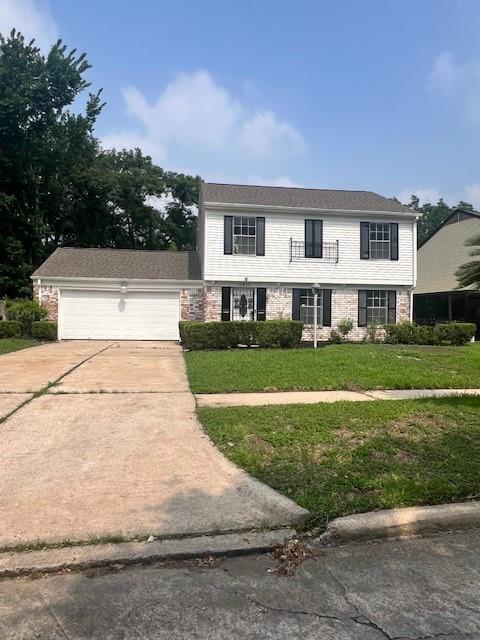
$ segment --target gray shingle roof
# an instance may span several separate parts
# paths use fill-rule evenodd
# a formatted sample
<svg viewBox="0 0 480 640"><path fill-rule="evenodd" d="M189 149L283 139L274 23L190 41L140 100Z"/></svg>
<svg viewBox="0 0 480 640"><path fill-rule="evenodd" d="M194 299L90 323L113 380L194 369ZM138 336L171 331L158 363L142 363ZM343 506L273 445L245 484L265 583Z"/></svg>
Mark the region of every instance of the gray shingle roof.
<svg viewBox="0 0 480 640"><path fill-rule="evenodd" d="M130 279L201 280L201 272L197 253L192 251L155 251L89 248L59 248L34 272L33 277L111 278Z"/></svg>
<svg viewBox="0 0 480 640"><path fill-rule="evenodd" d="M202 183L202 194L204 202L226 203L235 203L249 205L263 205L285 207L374 212L413 213L410 208L401 204L390 198L387 198L370 191L359 191L297 188L209 183Z"/></svg>

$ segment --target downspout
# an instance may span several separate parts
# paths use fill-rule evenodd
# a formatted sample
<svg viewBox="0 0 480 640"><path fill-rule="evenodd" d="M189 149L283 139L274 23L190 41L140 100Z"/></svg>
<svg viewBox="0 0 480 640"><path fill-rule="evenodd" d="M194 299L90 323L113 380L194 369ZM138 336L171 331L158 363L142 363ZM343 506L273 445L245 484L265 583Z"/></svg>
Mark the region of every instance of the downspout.
<svg viewBox="0 0 480 640"><path fill-rule="evenodd" d="M416 286L417 276L417 231L418 215L413 223L412 232L412 237L413 273L413 285L410 291L410 321L413 322L414 316L414 290Z"/></svg>
<svg viewBox="0 0 480 640"><path fill-rule="evenodd" d="M42 295L41 280L39 277L37 281L38 291L38 296L37 294L39 304L41 305L42 303Z"/></svg>

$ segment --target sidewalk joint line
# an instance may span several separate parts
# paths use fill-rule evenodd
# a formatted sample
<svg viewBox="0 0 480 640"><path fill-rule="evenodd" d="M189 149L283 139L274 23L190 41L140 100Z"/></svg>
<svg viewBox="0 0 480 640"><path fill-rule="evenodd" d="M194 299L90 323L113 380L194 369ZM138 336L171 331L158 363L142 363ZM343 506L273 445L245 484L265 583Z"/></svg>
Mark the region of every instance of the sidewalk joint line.
<svg viewBox="0 0 480 640"><path fill-rule="evenodd" d="M76 364L53 381L49 383L37 391L33 392L32 396L28 398L14 409L0 418L0 425L7 421L12 416L28 404L37 398L46 394L49 389L57 385L60 381L79 367L101 353L108 349L113 345L109 344L107 346L92 354L80 362Z"/></svg>

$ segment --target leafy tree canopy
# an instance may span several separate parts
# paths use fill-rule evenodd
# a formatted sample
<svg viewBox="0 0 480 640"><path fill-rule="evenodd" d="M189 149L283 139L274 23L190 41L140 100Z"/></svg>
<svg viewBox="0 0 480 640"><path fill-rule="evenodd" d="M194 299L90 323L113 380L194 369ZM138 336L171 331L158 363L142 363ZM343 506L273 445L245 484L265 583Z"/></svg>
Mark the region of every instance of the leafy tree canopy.
<svg viewBox="0 0 480 640"><path fill-rule="evenodd" d="M437 204L426 203L421 206L419 199L416 195L412 195L409 206L423 214L418 223L418 244L420 244L439 227L448 217L454 211L459 208L466 210L474 210L471 204L461 201L456 206L451 207L445 203L443 199L439 199Z"/></svg>
<svg viewBox="0 0 480 640"><path fill-rule="evenodd" d="M105 106L101 99L101 92L89 93L83 113L71 105L90 87L84 75L90 67L85 54L79 55L58 41L46 56L14 29L7 38L0 35L0 297L29 296L31 289L29 275L57 246L83 246L149 249L189 249L195 246L196 211L200 178L164 171L138 150L104 151L94 135L95 122Z"/></svg>

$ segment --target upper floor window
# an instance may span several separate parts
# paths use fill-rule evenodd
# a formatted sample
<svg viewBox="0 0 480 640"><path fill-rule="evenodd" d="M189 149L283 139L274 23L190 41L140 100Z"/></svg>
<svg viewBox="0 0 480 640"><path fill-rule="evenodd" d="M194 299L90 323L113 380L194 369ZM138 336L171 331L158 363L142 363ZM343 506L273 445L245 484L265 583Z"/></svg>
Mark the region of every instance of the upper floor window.
<svg viewBox="0 0 480 640"><path fill-rule="evenodd" d="M370 223L369 235L370 251L370 259L381 259L390 260L390 224L386 223Z"/></svg>
<svg viewBox="0 0 480 640"><path fill-rule="evenodd" d="M360 222L360 259L365 260L373 259L376 260L399 260L399 244L398 223L370 222Z"/></svg>
<svg viewBox="0 0 480 640"><path fill-rule="evenodd" d="M233 254L256 255L256 217L240 217L234 216L233 235Z"/></svg>

